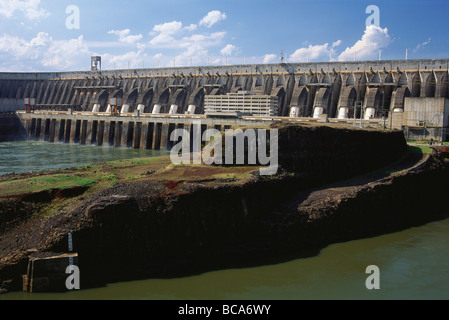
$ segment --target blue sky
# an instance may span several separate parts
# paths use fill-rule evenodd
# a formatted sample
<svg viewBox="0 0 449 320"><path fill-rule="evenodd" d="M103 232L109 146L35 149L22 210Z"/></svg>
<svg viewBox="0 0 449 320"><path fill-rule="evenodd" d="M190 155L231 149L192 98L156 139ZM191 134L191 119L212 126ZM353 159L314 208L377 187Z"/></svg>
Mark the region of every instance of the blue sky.
<svg viewBox="0 0 449 320"><path fill-rule="evenodd" d="M380 51L382 60L405 58L408 48L408 59L437 58L449 58L448 26L449 0L280 0L276 1L260 0L165 0L155 1L133 0L127 1L107 0L0 0L0 71L8 72L23 71L65 71L86 70L90 69L90 55L101 55L103 60L103 69L147 67L159 67L256 63L279 63L281 49L285 53L287 62L378 60ZM366 8L372 4L379 8L380 25L367 25L366 20L372 13L366 14ZM69 6L78 8L79 12L67 10ZM79 16L79 29L76 24Z"/></svg>

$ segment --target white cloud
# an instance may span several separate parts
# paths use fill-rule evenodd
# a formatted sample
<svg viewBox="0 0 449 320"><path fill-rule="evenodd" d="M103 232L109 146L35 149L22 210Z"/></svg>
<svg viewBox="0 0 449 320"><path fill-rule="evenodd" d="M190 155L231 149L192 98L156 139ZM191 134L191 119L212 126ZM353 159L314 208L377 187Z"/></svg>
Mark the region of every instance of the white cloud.
<svg viewBox="0 0 449 320"><path fill-rule="evenodd" d="M217 63L223 60L223 56L235 56L238 49L235 45L224 43L227 32L209 32L205 28L201 32L198 24L183 25L181 21L172 21L155 25L150 32L151 38L144 43L144 34L133 34L130 29L111 29L107 34L116 36L118 40L113 39L102 41L92 39L88 41L82 36L76 38L59 41L52 38L51 33L40 32L34 37L28 38L20 35L10 34L0 34L0 70L31 71L59 71L90 70L90 55L100 55L103 59L103 69L111 68L141 68L144 62L146 67L154 67L160 63L160 66L173 66L176 59L176 66L195 64ZM202 25L211 26L227 17L223 14L212 11L202 19ZM134 49L126 49L133 45ZM34 0L34 5L40 2Z"/></svg>
<svg viewBox="0 0 449 320"><path fill-rule="evenodd" d="M268 54L264 55L263 59L263 63L266 64L271 63L275 61L277 57L277 55L273 54Z"/></svg>
<svg viewBox="0 0 449 320"><path fill-rule="evenodd" d="M314 60L320 58L329 57L332 47L329 47L329 45L330 44L326 43L322 45L310 45L308 46L310 47L297 49L289 58L289 61L298 62L303 62L308 60Z"/></svg>
<svg viewBox="0 0 449 320"><path fill-rule="evenodd" d="M416 52L422 48L428 45L428 43L429 45L432 39L430 38L428 38L428 40L422 43L418 44L414 50L412 51L415 52Z"/></svg>
<svg viewBox="0 0 449 320"><path fill-rule="evenodd" d="M332 44L332 48L334 48L340 46L342 42L343 41L339 40L337 41Z"/></svg>
<svg viewBox="0 0 449 320"><path fill-rule="evenodd" d="M5 60L11 61L11 65L16 61L20 61L22 68L32 70L33 68L48 67L58 70L69 70L84 64L89 65L89 58L91 53L82 35L78 38L61 41L55 41L48 33L40 32L37 36L29 41L15 36L7 35L0 36L0 52L7 56Z"/></svg>
<svg viewBox="0 0 449 320"><path fill-rule="evenodd" d="M188 26L184 27L184 29L190 32L194 31L198 28L196 24L191 24Z"/></svg>
<svg viewBox="0 0 449 320"><path fill-rule="evenodd" d="M42 63L45 66L55 68L57 69L70 70L71 68L80 66L84 61L86 66L88 66L88 61L92 53L90 51L84 40L83 34L77 38L68 40L60 41L52 41L48 49L43 52L43 56Z"/></svg>
<svg viewBox="0 0 449 320"><path fill-rule="evenodd" d="M29 41L19 38L15 36L7 35L3 35L0 39L0 52L9 53L12 59L37 59L42 48L43 47L48 47L53 40L47 33L40 32L36 37Z"/></svg>
<svg viewBox="0 0 449 320"><path fill-rule="evenodd" d="M155 25L150 33L153 37L149 42L149 48L158 50L163 49L175 50L179 51L170 57L164 51L164 55L155 60L160 60L161 66L180 66L194 64L204 64L208 60L213 61L209 53L209 49L213 47L223 46L223 40L227 32L201 33L202 32L192 33L199 28L196 24L191 24L187 26L183 26L182 22L175 21ZM228 55L235 54L237 47L233 45L229 44L220 50L221 55ZM212 19L207 22L211 24L215 20ZM215 15L210 16L215 18Z"/></svg>
<svg viewBox="0 0 449 320"><path fill-rule="evenodd" d="M391 38L388 33L388 29L386 28L383 29L374 25L367 26L363 36L361 40L357 41L352 47L349 47L337 58L341 61L346 61L354 59L354 54L358 60L363 59L370 59L376 57L380 49L384 48L390 44Z"/></svg>
<svg viewBox="0 0 449 320"><path fill-rule="evenodd" d="M131 33L130 29L125 29L123 30L112 30L107 33L109 34L113 34L119 36L119 41L122 42L130 44L132 44L142 39L143 37L143 35L141 34L137 35L133 35L129 34Z"/></svg>
<svg viewBox="0 0 449 320"><path fill-rule="evenodd" d="M357 59L368 59L376 57L380 49L384 48L389 45L392 40L388 33L388 28L383 29L374 25L366 26L366 29L362 38L351 47L346 48L344 52L339 55L336 54L336 48L342 44L342 40L337 40L330 45L327 43L319 45L311 45L296 50L289 58L290 61L300 62L317 60L319 59L323 61L332 57L332 60L346 61L354 59L355 54Z"/></svg>
<svg viewBox="0 0 449 320"><path fill-rule="evenodd" d="M16 11L21 12L30 20L37 19L48 16L50 14L44 9L40 8L40 0L0 0L0 15L4 16L8 18L12 17Z"/></svg>
<svg viewBox="0 0 449 320"><path fill-rule="evenodd" d="M227 18L226 14L221 12L217 10L215 10L210 12L199 22L200 26L205 26L209 28L220 21L224 20Z"/></svg>
<svg viewBox="0 0 449 320"><path fill-rule="evenodd" d="M154 26L153 31L157 33L158 33L150 42L150 44L155 46L158 45L171 44L174 40L173 36L178 33L182 30L182 23L177 21L172 21L174 22L170 22L161 24Z"/></svg>
<svg viewBox="0 0 449 320"><path fill-rule="evenodd" d="M113 68L118 69L137 68L143 68L145 60L149 56L142 50L138 50L136 51L131 51L120 55L102 54L102 58L106 67L106 68L113 69Z"/></svg>
<svg viewBox="0 0 449 320"><path fill-rule="evenodd" d="M237 47L231 44L227 44L223 49L221 49L220 53L225 56L231 56L237 49Z"/></svg>
<svg viewBox="0 0 449 320"><path fill-rule="evenodd" d="M177 66L186 65L190 65L190 61L193 64L205 64L207 60L214 61L219 58L211 58L208 49L212 47L215 47L221 44L226 34L225 32L217 32L210 34L196 34L189 37L185 37L179 41L178 45L182 48L186 48L185 51L175 57Z"/></svg>

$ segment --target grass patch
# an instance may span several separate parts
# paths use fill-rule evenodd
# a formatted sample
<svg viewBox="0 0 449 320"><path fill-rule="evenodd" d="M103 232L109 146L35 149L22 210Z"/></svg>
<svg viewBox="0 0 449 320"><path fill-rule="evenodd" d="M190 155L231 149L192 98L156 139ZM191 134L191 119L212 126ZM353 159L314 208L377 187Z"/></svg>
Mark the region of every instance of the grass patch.
<svg viewBox="0 0 449 320"><path fill-rule="evenodd" d="M31 193L40 192L53 189L65 189L75 187L85 187L89 188L95 185L96 183L94 179L72 175L56 175L52 176L46 176L30 178L21 180L17 180L9 182L0 182L0 196L7 196Z"/></svg>
<svg viewBox="0 0 449 320"><path fill-rule="evenodd" d="M161 157L141 158L133 159L119 160L107 162L106 165L107 165L115 169L119 168L123 168L135 166L154 165L171 163L170 157L168 156L159 156Z"/></svg>
<svg viewBox="0 0 449 320"><path fill-rule="evenodd" d="M114 174L110 174L108 175L104 175L99 179L102 180L116 180L118 177Z"/></svg>
<svg viewBox="0 0 449 320"><path fill-rule="evenodd" d="M107 174L109 175L104 175L99 178L98 180L103 181L108 181L109 186L111 186L115 185L118 181L119 177L117 175L113 174Z"/></svg>
<svg viewBox="0 0 449 320"><path fill-rule="evenodd" d="M77 176L67 175L54 175L56 176L39 177L30 179L31 183L35 182L40 183L44 183L49 185L44 190L49 188L54 189L63 189L76 186L81 186L90 187L94 185L95 181L92 179Z"/></svg>
<svg viewBox="0 0 449 320"><path fill-rule="evenodd" d="M428 146L424 145L412 145L414 146L409 145L408 148L408 152L413 153L418 153L423 154L432 153L433 150Z"/></svg>

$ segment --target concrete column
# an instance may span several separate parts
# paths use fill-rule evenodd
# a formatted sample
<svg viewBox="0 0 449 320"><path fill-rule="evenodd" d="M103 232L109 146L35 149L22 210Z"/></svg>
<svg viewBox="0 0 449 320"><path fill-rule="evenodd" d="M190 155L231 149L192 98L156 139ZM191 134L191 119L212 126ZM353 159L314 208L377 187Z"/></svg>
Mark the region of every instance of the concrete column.
<svg viewBox="0 0 449 320"><path fill-rule="evenodd" d="M125 144L122 145L125 146L128 148L133 148L134 143L133 143L135 132L135 123L133 122L127 122L127 129L123 131L123 135L126 141Z"/></svg>
<svg viewBox="0 0 449 320"><path fill-rule="evenodd" d="M55 142L56 126L56 119L51 119L50 122L49 132L49 136L48 141L51 142Z"/></svg>
<svg viewBox="0 0 449 320"><path fill-rule="evenodd" d="M81 122L75 119L74 119L71 121L70 136L70 143L78 143L79 141L80 123Z"/></svg>
<svg viewBox="0 0 449 320"><path fill-rule="evenodd" d="M155 129L154 123L150 122L151 123L144 123L142 127L141 140L140 148L143 149L153 149L154 147L154 127Z"/></svg>
<svg viewBox="0 0 449 320"><path fill-rule="evenodd" d="M103 140L103 146L109 146L110 144L111 125L111 122L109 121L105 121L104 123Z"/></svg>
<svg viewBox="0 0 449 320"><path fill-rule="evenodd" d="M184 131L185 129L188 133L190 138L190 152L194 151L193 150L193 125L191 124L184 124Z"/></svg>
<svg viewBox="0 0 449 320"><path fill-rule="evenodd" d="M134 126L134 132L133 143L132 147L135 149L140 149L141 138L142 130L142 123L140 122L136 122Z"/></svg>
<svg viewBox="0 0 449 320"><path fill-rule="evenodd" d="M149 123L142 123L141 127L140 140L140 149L147 149L147 141L149 130Z"/></svg>
<svg viewBox="0 0 449 320"><path fill-rule="evenodd" d="M122 130L123 122L119 121L117 121L115 127L114 144L115 147L121 147L121 142Z"/></svg>
<svg viewBox="0 0 449 320"><path fill-rule="evenodd" d="M64 138L64 142L66 143L70 143L71 131L72 125L72 121L71 119L67 119L65 125Z"/></svg>
<svg viewBox="0 0 449 320"><path fill-rule="evenodd" d="M174 142L172 142L170 138L172 133L176 128L177 125L173 123L170 123L168 127L167 140L167 150L171 150L173 148Z"/></svg>
<svg viewBox="0 0 449 320"><path fill-rule="evenodd" d="M160 150L167 150L169 147L169 126L171 126L167 123L163 123L162 126L161 136L160 143Z"/></svg>
<svg viewBox="0 0 449 320"><path fill-rule="evenodd" d="M28 137L31 137L32 131L32 120L34 119L25 119L27 120L23 120L22 122L27 133Z"/></svg>
<svg viewBox="0 0 449 320"><path fill-rule="evenodd" d="M97 137L96 136L96 127L98 122L96 121L88 121L87 125L86 138L86 144L89 145L95 144L96 142ZM94 127L95 125L95 129Z"/></svg>
<svg viewBox="0 0 449 320"><path fill-rule="evenodd" d="M36 127L36 118L32 118L30 121L29 136L30 139L34 139L35 135Z"/></svg>
<svg viewBox="0 0 449 320"><path fill-rule="evenodd" d="M154 123L154 127L153 142L153 149L156 150L160 150L161 148L161 141L162 127L162 123Z"/></svg>
<svg viewBox="0 0 449 320"><path fill-rule="evenodd" d="M34 138L35 140L39 140L40 138L40 136L42 128L42 120L41 118L37 118L36 121L36 126Z"/></svg>
<svg viewBox="0 0 449 320"><path fill-rule="evenodd" d="M41 137L41 141L49 141L50 123L51 122L50 119L43 119L43 131Z"/></svg>
<svg viewBox="0 0 449 320"><path fill-rule="evenodd" d="M87 140L88 134L88 121L86 120L82 120L81 123L80 139L80 143L81 145L85 145Z"/></svg>
<svg viewBox="0 0 449 320"><path fill-rule="evenodd" d="M104 139L104 135L105 121L100 121L98 122L97 133L97 138L96 142L97 146L103 146Z"/></svg>
<svg viewBox="0 0 449 320"><path fill-rule="evenodd" d="M61 120L57 120L56 125L56 129L55 140L57 140L59 142L64 142L65 128L66 119L62 119Z"/></svg>
<svg viewBox="0 0 449 320"><path fill-rule="evenodd" d="M125 147L129 146L128 145L129 130L130 128L131 127L129 122L123 122L122 125L122 130L120 138L120 146Z"/></svg>
<svg viewBox="0 0 449 320"><path fill-rule="evenodd" d="M39 131L37 137L36 135L36 140L41 141L43 141L44 140L45 130L46 119L44 118L40 118L39 121L40 119Z"/></svg>

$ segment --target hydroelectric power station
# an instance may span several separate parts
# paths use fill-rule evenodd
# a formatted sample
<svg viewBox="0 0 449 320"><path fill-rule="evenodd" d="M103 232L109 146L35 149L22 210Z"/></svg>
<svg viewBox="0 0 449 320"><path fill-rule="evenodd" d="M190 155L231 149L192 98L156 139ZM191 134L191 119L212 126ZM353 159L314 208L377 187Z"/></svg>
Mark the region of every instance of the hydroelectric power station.
<svg viewBox="0 0 449 320"><path fill-rule="evenodd" d="M80 167L0 176L0 293L22 290L35 293L66 289L66 266L75 264L82 269L82 288L135 279L181 277L207 271L278 262L316 252L330 244L401 230L447 216L446 193L449 175L446 146L422 147L408 146L405 140L446 140L449 123L448 59L221 66L99 71L100 57L93 57L91 71L54 73L0 73L0 141L21 139L140 149L170 150L174 143L170 138L172 131L181 127L193 134L212 128L222 131L232 127L276 128L277 147L270 143L257 151L263 155L268 149L277 151L278 174L263 176L249 162L243 166L175 165L169 156L93 164ZM13 143L6 143L14 154L19 152Z"/></svg>
<svg viewBox="0 0 449 320"><path fill-rule="evenodd" d="M267 124L278 121L345 123L360 126L376 126L388 129L403 129L409 139L426 139L447 140L449 99L448 79L449 59L415 60L302 63L165 68L103 71L96 68L83 72L31 73L0 73L0 112L15 112L29 138L44 141L119 146L148 149L159 149L170 148L169 133L179 127L187 128L199 120L204 127L211 126L222 129L235 125ZM268 113L261 112L256 99L252 99L250 107L243 105L241 112L234 108L235 117L207 116L208 107L204 101L218 101L213 97L235 97L244 92L243 96L253 96L271 102ZM25 112L24 99L32 100L34 105ZM2 123L11 123L11 115L7 120L3 118ZM121 102L111 106L111 101ZM213 110L218 110L215 103Z"/></svg>

